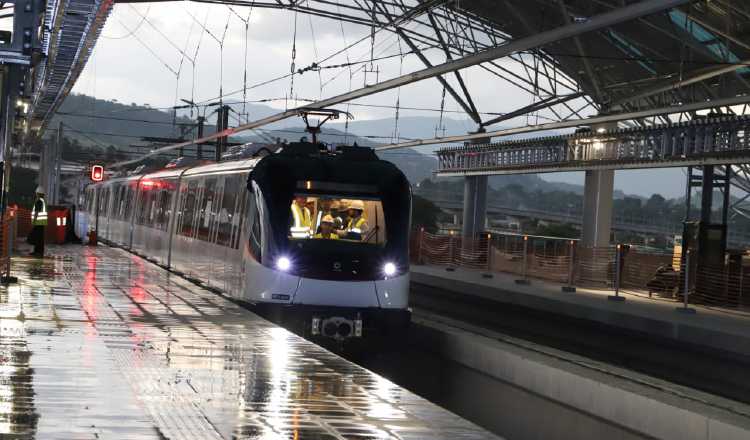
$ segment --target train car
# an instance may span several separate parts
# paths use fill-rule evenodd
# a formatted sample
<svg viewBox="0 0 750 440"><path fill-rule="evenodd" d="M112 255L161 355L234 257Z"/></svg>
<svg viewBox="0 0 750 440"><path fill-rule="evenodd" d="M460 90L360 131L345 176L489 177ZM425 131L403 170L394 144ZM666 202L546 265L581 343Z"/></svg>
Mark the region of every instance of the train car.
<svg viewBox="0 0 750 440"><path fill-rule="evenodd" d="M250 304L306 336L331 338L341 341L364 336L399 334L410 321L408 306L409 275L408 240L411 211L411 191L407 179L393 164L379 159L371 149L347 146L331 152L321 145L295 143L259 157L181 168L172 168L142 175L117 178L87 186L79 214L89 227L97 228L99 239L131 251L203 285ZM295 217L295 202L308 218L307 231L299 232L300 219ZM320 224L331 213L337 218L335 227Z"/></svg>

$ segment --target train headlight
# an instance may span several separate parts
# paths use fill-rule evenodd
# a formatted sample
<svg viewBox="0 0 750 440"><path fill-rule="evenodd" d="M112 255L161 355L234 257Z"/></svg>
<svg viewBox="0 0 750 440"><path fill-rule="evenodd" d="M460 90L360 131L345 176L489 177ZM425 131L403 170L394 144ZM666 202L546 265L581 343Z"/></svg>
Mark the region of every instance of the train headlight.
<svg viewBox="0 0 750 440"><path fill-rule="evenodd" d="M289 270L291 267L291 262L289 258L284 256L282 256L276 259L276 268L280 270L285 272Z"/></svg>
<svg viewBox="0 0 750 440"><path fill-rule="evenodd" d="M397 268L395 264L391 262L388 262L384 264L383 268L383 272L385 276L390 277L395 275L397 271Z"/></svg>

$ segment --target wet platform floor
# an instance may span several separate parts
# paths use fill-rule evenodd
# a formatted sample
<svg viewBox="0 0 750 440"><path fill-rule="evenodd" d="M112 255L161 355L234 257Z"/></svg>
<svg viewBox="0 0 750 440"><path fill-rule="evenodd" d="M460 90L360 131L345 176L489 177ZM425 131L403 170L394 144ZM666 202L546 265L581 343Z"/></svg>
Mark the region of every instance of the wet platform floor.
<svg viewBox="0 0 750 440"><path fill-rule="evenodd" d="M70 246L49 248L49 256L43 260L15 258L12 268L20 283L0 288L0 438L81 439L373 439L475 439L496 438L492 434L392 383L262 319L239 306L122 250L103 247Z"/></svg>

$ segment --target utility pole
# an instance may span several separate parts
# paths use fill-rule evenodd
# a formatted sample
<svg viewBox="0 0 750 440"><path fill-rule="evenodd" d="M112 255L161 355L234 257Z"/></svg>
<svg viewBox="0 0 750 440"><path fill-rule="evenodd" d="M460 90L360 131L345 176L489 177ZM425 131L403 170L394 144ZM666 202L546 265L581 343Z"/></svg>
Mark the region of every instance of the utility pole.
<svg viewBox="0 0 750 440"><path fill-rule="evenodd" d="M204 130L205 116L198 116L197 121L198 126L197 131L197 138L199 139L204 136ZM202 159L203 151L203 144L197 144L197 159L200 160Z"/></svg>
<svg viewBox="0 0 750 440"><path fill-rule="evenodd" d="M225 131L228 127L230 107L227 105L223 105L218 108L217 114L217 132ZM222 136L217 139L215 151L215 161L218 162L221 160L221 155L226 148L227 142L227 136Z"/></svg>
<svg viewBox="0 0 750 440"><path fill-rule="evenodd" d="M60 121L58 126L54 168L54 176L53 180L54 184L54 192L52 195L52 199L54 204L60 204L60 178L62 157L63 139L63 123L64 122Z"/></svg>

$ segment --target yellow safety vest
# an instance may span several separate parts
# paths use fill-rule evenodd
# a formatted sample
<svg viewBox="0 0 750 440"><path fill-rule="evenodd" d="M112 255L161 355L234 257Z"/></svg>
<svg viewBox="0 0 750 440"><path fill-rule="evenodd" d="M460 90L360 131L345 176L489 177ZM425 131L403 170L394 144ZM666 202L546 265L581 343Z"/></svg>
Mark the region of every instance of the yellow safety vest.
<svg viewBox="0 0 750 440"><path fill-rule="evenodd" d="M346 231L351 232L362 234L362 224L366 223L366 219L363 215L355 219L349 219L346 229Z"/></svg>
<svg viewBox="0 0 750 440"><path fill-rule="evenodd" d="M294 224L291 226L290 231L292 238L309 238L311 230L312 221L311 220L310 211L305 207L299 207L296 203L292 203L291 208Z"/></svg>
<svg viewBox="0 0 750 440"><path fill-rule="evenodd" d="M35 202L31 213L32 223L33 226L47 226L47 216L46 203L44 198L38 198ZM37 214L36 209L36 202L41 200L42 204L42 209Z"/></svg>
<svg viewBox="0 0 750 440"><path fill-rule="evenodd" d="M313 238L318 239L326 239L335 240L339 239L338 235L337 234L332 232L327 236L321 233L315 234Z"/></svg>

